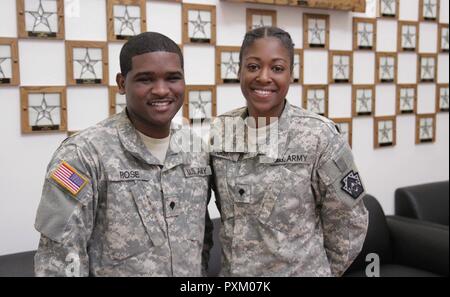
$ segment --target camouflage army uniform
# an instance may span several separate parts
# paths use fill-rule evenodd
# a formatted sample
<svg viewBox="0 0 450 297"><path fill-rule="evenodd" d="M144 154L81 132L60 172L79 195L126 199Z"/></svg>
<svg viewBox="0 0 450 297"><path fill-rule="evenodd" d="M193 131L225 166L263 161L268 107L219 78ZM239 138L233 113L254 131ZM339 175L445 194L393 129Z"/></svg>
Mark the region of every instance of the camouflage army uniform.
<svg viewBox="0 0 450 297"><path fill-rule="evenodd" d="M361 250L367 230L368 216L361 199L364 195L364 189L355 166L350 147L330 120L286 103L285 108L278 122L278 157L268 156L266 150L251 152L228 152L223 144L223 137L235 136L226 134L223 127L226 117L247 117L247 108L241 108L221 116L213 124L211 133L218 135L222 142L211 152L211 163L213 170L214 189L219 210L221 214L222 224L220 235L223 251L221 276L340 276L352 262Z"/></svg>
<svg viewBox="0 0 450 297"><path fill-rule="evenodd" d="M202 276L201 258L203 245L210 176L209 157L207 153L181 153L174 142L169 147L164 165L149 153L124 111L102 122L67 139L58 149L49 165L35 224L36 229L41 233L39 248L35 257L35 272L37 276L64 276L68 275L93 276ZM79 176L87 181L86 185L75 195L59 184L53 175L63 161L69 164ZM73 267L74 256L80 260L79 274ZM172 135L182 130L176 129L171 131Z"/></svg>

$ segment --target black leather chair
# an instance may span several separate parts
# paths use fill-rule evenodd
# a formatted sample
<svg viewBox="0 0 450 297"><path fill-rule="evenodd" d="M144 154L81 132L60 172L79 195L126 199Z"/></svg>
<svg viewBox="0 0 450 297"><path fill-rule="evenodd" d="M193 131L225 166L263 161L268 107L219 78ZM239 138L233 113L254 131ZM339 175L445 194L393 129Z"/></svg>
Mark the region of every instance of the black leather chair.
<svg viewBox="0 0 450 297"><path fill-rule="evenodd" d="M449 226L449 181L444 181L442 182L430 183L406 187L398 188L395 193L395 214L399 216L407 217L430 222L447 226Z"/></svg>
<svg viewBox="0 0 450 297"><path fill-rule="evenodd" d="M210 251L210 257L208 265L208 274L207 272L208 277L216 277L219 275L221 267L221 247L219 235L221 225L221 221L220 218L212 219L212 220L214 228L213 233L213 240L214 244L211 250Z"/></svg>
<svg viewBox="0 0 450 297"><path fill-rule="evenodd" d="M30 251L26 252L1 256L0 257L0 277L34 277L34 256L36 251Z"/></svg>
<svg viewBox="0 0 450 297"><path fill-rule="evenodd" d="M412 277L435 276L448 276L449 272L449 230L434 224L425 224L418 220L396 216L386 216L377 200L372 195L366 195L363 200L369 213L369 221L368 232L361 252L354 262L343 276L349 276L366 277L366 267L371 262L366 262L366 256L371 253L375 253L379 256L380 262L380 277Z"/></svg>

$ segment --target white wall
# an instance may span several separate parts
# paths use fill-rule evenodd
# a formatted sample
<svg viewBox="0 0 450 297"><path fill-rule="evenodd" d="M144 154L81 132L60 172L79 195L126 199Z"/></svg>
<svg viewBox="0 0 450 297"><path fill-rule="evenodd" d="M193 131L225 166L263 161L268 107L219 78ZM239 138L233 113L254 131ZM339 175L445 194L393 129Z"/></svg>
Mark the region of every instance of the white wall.
<svg viewBox="0 0 450 297"><path fill-rule="evenodd" d="M0 255L36 249L39 236L33 226L47 164L52 154L66 135L62 133L41 135L20 135L20 96L18 87L0 87L0 105L3 111L0 117L0 134L3 140L0 147ZM387 214L392 214L394 209L393 195L396 187L449 179L449 120L448 113L439 113L437 117L437 140L435 144L415 145L415 116L397 116L397 143L396 147L373 150L373 118L357 118L353 120L353 148L355 157L369 193L378 198ZM217 45L240 45L245 32L245 11L246 7L269 9L276 9L278 13L278 25L290 32L297 47L302 48L302 12L328 13L331 17L331 36L330 45L332 50L350 50L352 39L351 23L352 13L259 5L226 3L218 0L184 0L185 3L212 4L217 6ZM62 41L19 40L21 86L65 85L65 51ZM106 0L65 0L66 4L71 10L65 17L66 39L106 41ZM105 118L108 112L107 87L68 87L68 130L77 130L87 127ZM162 32L181 44L181 4L163 1L149 0L147 4L147 29ZM202 45L185 45L184 49L186 61L186 80L188 84L214 84L214 47ZM306 51L306 83L326 83L328 53L320 51ZM330 117L349 117L351 113L351 89L349 85L330 86ZM217 86L217 106L219 114L244 105L245 101L238 85ZM15 0L0 0L0 37L17 37ZM355 83L374 83L373 67L375 63L373 53L359 53L355 53ZM392 86L378 86L377 115L395 115L395 98ZM379 20L380 29L378 42L379 50L392 50L396 43L396 36L391 30L396 26L395 22ZM419 85L419 113L434 111L434 89L431 85ZM436 51L435 25L423 24L420 29L430 34L421 34L420 51ZM110 86L114 84L114 77L119 68L118 56L122 43L109 43ZM399 79L404 83L415 82L415 75L411 75L410 61L415 61L415 55L411 58L405 54L399 58L404 66L399 68ZM409 0L401 0L401 20L418 20L417 7ZM439 54L439 83L448 83L448 55ZM288 97L289 102L301 106L301 85L292 85ZM441 21L448 23L448 0L441 0ZM353 14L357 16L375 16L374 0L368 0L368 14ZM212 203L210 209L216 217L217 211ZM201 63L201 71L197 66Z"/></svg>

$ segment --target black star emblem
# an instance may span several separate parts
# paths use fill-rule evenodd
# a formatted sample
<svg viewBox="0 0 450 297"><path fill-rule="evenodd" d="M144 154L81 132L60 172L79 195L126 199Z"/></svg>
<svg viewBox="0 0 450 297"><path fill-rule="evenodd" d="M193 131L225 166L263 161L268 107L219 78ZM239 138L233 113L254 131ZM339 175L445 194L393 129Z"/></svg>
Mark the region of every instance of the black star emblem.
<svg viewBox="0 0 450 297"><path fill-rule="evenodd" d="M190 104L194 107L193 116L194 118L198 118L203 119L207 117L205 108L206 104L211 103L211 99L203 99L201 90L198 92L198 96L197 98L193 98L190 100Z"/></svg>
<svg viewBox="0 0 450 297"><path fill-rule="evenodd" d="M140 17L130 17L128 9L128 5L125 5L125 12L123 16L115 16L116 21L117 20L121 23L121 27L119 33L119 35L123 35L122 34L125 29L127 29L132 32L132 35L136 35L136 33L134 29L134 25L133 24L135 21L140 19Z"/></svg>
<svg viewBox="0 0 450 297"><path fill-rule="evenodd" d="M308 30L310 33L311 38L310 39L310 44L314 44L323 45L324 43L323 39L323 35L325 31L325 28L319 26L317 18L315 21L314 19L314 25L311 29L311 26ZM316 43L315 41L316 39Z"/></svg>
<svg viewBox="0 0 450 297"><path fill-rule="evenodd" d="M432 119L422 119L421 122L420 127L420 131L421 139L430 139L433 137L431 136L432 130L432 123L431 125Z"/></svg>
<svg viewBox="0 0 450 297"><path fill-rule="evenodd" d="M357 98L360 104L359 111L357 112L371 112L371 105L368 103L370 103L372 99L371 96L366 96L366 94L367 90L362 90L362 95Z"/></svg>
<svg viewBox="0 0 450 297"><path fill-rule="evenodd" d="M436 3L434 0L424 0L424 6L425 10L424 13L424 17L429 18L434 18L436 17L436 13L435 8L437 4Z"/></svg>
<svg viewBox="0 0 450 297"><path fill-rule="evenodd" d="M442 109L447 108L449 108L449 96L448 92L449 92L448 88L443 88L445 89L441 89L440 102L441 107Z"/></svg>
<svg viewBox="0 0 450 297"><path fill-rule="evenodd" d="M430 63L430 61L435 61L431 58L425 58L423 59L422 60L422 66L421 64L422 72L422 78L425 79L434 79L434 63Z"/></svg>
<svg viewBox="0 0 450 297"><path fill-rule="evenodd" d="M346 64L344 61L344 57L346 56L339 56L339 60L338 63L333 65L336 71L334 78L337 79L346 79L350 78L348 76L347 70L349 66L347 62Z"/></svg>
<svg viewBox="0 0 450 297"><path fill-rule="evenodd" d="M406 26L407 30L407 32L402 34L403 38L403 47L406 48L415 48L415 41L416 35L415 33L411 33L411 28L415 28L412 26Z"/></svg>
<svg viewBox="0 0 450 297"><path fill-rule="evenodd" d="M90 49L86 48L86 53L84 58L82 59L77 59L79 60L74 59L74 61L75 61L81 65L82 67L79 78L83 78L83 75L87 72L89 72L93 74L95 78L97 78L94 67L95 63L96 64L100 61L102 61L98 59L98 60L91 59L90 55L89 54L89 50Z"/></svg>
<svg viewBox="0 0 450 297"><path fill-rule="evenodd" d="M395 15L395 0L382 0L384 7L383 14L388 15Z"/></svg>
<svg viewBox="0 0 450 297"><path fill-rule="evenodd" d="M309 110L318 114L323 114L322 106L324 99L323 97L319 97L318 94L319 90L314 90L310 91L313 92L313 97L308 97L309 109Z"/></svg>
<svg viewBox="0 0 450 297"><path fill-rule="evenodd" d="M237 78L238 74L238 69L239 63L233 59L233 53L230 52L228 61L224 62L222 62L222 66L223 65L226 67L225 71L225 77L223 78L229 78L228 76L229 74L233 74L235 76L231 78Z"/></svg>
<svg viewBox="0 0 450 297"><path fill-rule="evenodd" d="M393 73L394 67L393 63L389 63L390 60L393 60L390 58L382 58L383 64L382 62L381 68L382 72L381 76L383 79L387 79L389 80L393 79Z"/></svg>
<svg viewBox="0 0 450 297"><path fill-rule="evenodd" d="M36 118L35 125L36 126L38 125L40 121L46 119L50 121L51 125L54 125L52 118L51 113L54 109L58 108L59 106L52 105L48 105L48 104L45 97L45 93L41 94L43 95L41 103L39 106L29 106L33 109L38 113Z"/></svg>
<svg viewBox="0 0 450 297"><path fill-rule="evenodd" d="M54 15L56 13L54 12L46 12L43 7L42 2L42 0L39 0L39 5L37 11L26 11L26 13L28 13L34 18L34 22L32 30L32 32L36 32L36 30L37 26L41 24L45 26L48 30L45 32L52 32L50 24L48 20L50 16Z"/></svg>
<svg viewBox="0 0 450 297"><path fill-rule="evenodd" d="M412 94L410 94L414 92L412 89L402 89L401 92L400 100L401 104L401 109L407 111L413 110L413 108L412 104L414 100L414 95Z"/></svg>
<svg viewBox="0 0 450 297"><path fill-rule="evenodd" d="M208 39L208 37L205 30L206 25L210 24L210 21L203 21L200 14L200 11L197 11L197 18L194 20L190 20L189 22L193 25L194 29L193 28L194 31L191 37L194 38L197 33L201 33L203 39Z"/></svg>
<svg viewBox="0 0 450 297"><path fill-rule="evenodd" d="M360 42L359 46L372 46L372 37L373 31L367 29L367 26L372 24L365 23L361 23L363 24L363 30L359 30L358 33L360 37Z"/></svg>
<svg viewBox="0 0 450 297"><path fill-rule="evenodd" d="M0 57L0 77L5 78L6 78L6 76L2 68L1 64L7 60L11 58L9 57Z"/></svg>
<svg viewBox="0 0 450 297"><path fill-rule="evenodd" d="M391 128L387 126L387 122L382 122L383 126L381 130L380 129L381 135L381 143L387 143L392 142L391 135L392 128Z"/></svg>

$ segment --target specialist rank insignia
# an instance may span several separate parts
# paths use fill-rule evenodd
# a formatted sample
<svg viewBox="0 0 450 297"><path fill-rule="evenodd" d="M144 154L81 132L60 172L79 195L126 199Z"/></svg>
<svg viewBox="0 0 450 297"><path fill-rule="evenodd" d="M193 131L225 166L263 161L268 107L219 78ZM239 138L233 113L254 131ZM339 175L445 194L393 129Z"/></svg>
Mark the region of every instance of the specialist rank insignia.
<svg viewBox="0 0 450 297"><path fill-rule="evenodd" d="M342 186L341 189L351 196L353 199L357 199L364 191L364 189L360 178L358 173L351 171L344 177L341 181Z"/></svg>

